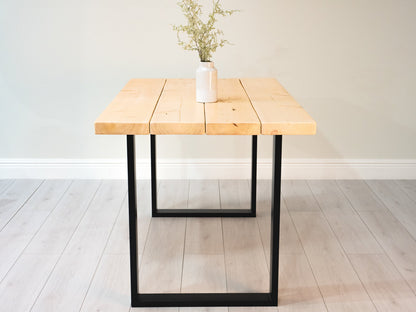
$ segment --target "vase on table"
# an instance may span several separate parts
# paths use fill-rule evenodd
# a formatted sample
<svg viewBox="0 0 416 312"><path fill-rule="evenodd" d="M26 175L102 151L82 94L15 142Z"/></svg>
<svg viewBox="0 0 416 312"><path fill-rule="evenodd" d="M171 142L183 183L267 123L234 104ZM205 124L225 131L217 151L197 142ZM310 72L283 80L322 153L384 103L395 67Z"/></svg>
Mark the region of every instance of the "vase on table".
<svg viewBox="0 0 416 312"><path fill-rule="evenodd" d="M217 70L214 66L214 62L200 62L198 67L196 71L196 102L207 102L209 103L217 101Z"/></svg>

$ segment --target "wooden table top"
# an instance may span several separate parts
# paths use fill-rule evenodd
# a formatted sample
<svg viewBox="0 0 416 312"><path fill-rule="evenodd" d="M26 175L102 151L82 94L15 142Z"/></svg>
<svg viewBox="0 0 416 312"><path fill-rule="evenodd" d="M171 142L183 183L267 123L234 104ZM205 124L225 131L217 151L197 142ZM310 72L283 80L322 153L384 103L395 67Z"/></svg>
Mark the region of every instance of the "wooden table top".
<svg viewBox="0 0 416 312"><path fill-rule="evenodd" d="M181 134L198 135L202 134L217 135L311 135L316 134L316 123L309 115L290 95L277 80L270 78L247 78L243 79L218 79L218 101L214 103L196 103L195 86L195 79L132 79L128 83L95 121L95 134L101 134L141 135L150 134Z"/></svg>

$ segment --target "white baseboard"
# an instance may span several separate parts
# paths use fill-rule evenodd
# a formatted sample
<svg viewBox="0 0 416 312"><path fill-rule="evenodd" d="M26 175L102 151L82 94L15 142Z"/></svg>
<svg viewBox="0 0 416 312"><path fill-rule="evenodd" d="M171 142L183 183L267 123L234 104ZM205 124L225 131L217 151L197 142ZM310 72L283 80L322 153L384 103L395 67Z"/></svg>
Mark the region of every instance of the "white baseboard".
<svg viewBox="0 0 416 312"><path fill-rule="evenodd" d="M289 159L283 161L282 170L282 179L416 179L416 159L405 160L401 159L347 159L343 160L337 159ZM120 159L7 159L0 159L0 179L28 178L43 179L125 179L127 175L126 162ZM159 179L250 179L251 159L189 159L183 160L169 159L158 160L157 174ZM271 159L258 159L258 179L271 179ZM150 163L138 158L137 163L137 179L150 179Z"/></svg>

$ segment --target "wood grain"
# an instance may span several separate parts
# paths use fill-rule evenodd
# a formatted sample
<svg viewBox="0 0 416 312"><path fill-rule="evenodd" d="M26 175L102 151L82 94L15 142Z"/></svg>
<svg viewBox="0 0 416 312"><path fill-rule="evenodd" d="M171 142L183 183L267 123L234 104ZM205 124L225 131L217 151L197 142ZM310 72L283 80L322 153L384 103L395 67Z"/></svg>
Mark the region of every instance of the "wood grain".
<svg viewBox="0 0 416 312"><path fill-rule="evenodd" d="M256 217L259 227L266 257L266 259L270 259L270 253L271 223L271 195L272 187L271 180L257 180L257 213ZM293 223L286 206L285 202L281 199L280 228L280 237L279 254L303 254L304 252ZM269 261L266 262L269 266Z"/></svg>
<svg viewBox="0 0 416 312"><path fill-rule="evenodd" d="M227 277L227 292L244 292L248 291L261 292L267 292L269 288L268 281L268 259L265 254L258 224L256 218L222 218L222 224L224 245ZM219 184L220 186L221 209L249 209L250 205L250 190L248 180L221 180Z"/></svg>
<svg viewBox="0 0 416 312"><path fill-rule="evenodd" d="M249 218L222 218L223 228L226 268L227 278L227 292L265 292L269 291L269 273L261 239L257 223L255 219Z"/></svg>
<svg viewBox="0 0 416 312"><path fill-rule="evenodd" d="M45 284L52 270L58 259L59 255L22 255L3 280L0 285L0 311L29 311Z"/></svg>
<svg viewBox="0 0 416 312"><path fill-rule="evenodd" d="M354 209L349 202L334 180L311 180L307 182L314 196L320 207L323 212L332 212L330 213L338 212L342 214L349 213L354 213Z"/></svg>
<svg viewBox="0 0 416 312"><path fill-rule="evenodd" d="M283 180L282 183L282 196L284 200L289 211L320 211L320 208L311 192L309 187L306 181L302 180Z"/></svg>
<svg viewBox="0 0 416 312"><path fill-rule="evenodd" d="M110 234L127 192L126 181L120 180L105 180L101 185L90 205L65 249L64 254L101 254L108 240Z"/></svg>
<svg viewBox="0 0 416 312"><path fill-rule="evenodd" d="M147 237L148 229L150 224L151 216L150 189L150 181L146 180L138 180L137 183L138 194L137 209L138 239L137 237L139 255L142 254ZM106 247L105 254L129 254L129 228L128 205L127 196L126 196L123 203Z"/></svg>
<svg viewBox="0 0 416 312"><path fill-rule="evenodd" d="M190 180L189 190L188 209L219 209L220 207L219 185L218 180Z"/></svg>
<svg viewBox="0 0 416 312"><path fill-rule="evenodd" d="M71 311L80 309L101 257L107 242L117 215L126 194L126 183L122 180L110 180L103 182L65 249L62 256L50 276L42 291L37 299L32 311Z"/></svg>
<svg viewBox="0 0 416 312"><path fill-rule="evenodd" d="M320 255L324 254L335 255L342 253L342 248L334 235L327 221L321 212L290 212L290 214L296 227L297 231L304 249L308 256L315 254Z"/></svg>
<svg viewBox="0 0 416 312"><path fill-rule="evenodd" d="M9 269L10 269L50 214L55 207L70 184L70 181L60 180L46 180L3 229L0 233L0 280L4 277Z"/></svg>
<svg viewBox="0 0 416 312"><path fill-rule="evenodd" d="M221 198L221 209L250 209L250 194L249 182L246 180L220 180L219 183Z"/></svg>
<svg viewBox="0 0 416 312"><path fill-rule="evenodd" d="M287 92L275 79L261 78L251 78L249 79L219 79L218 84L218 101L214 103L197 103L195 99L195 79L132 79L128 83L95 121L95 134L175 134L246 135L268 134L279 135L293 134L291 135L316 134L316 123L306 112Z"/></svg>
<svg viewBox="0 0 416 312"><path fill-rule="evenodd" d="M401 276L390 260L386 255L350 255L349 257L356 271L379 312L396 312L414 311L416 304L416 299L415 295L406 282Z"/></svg>
<svg viewBox="0 0 416 312"><path fill-rule="evenodd" d="M180 292L183 260L186 218L153 218L151 222L147 240L139 270L139 292L146 293Z"/></svg>
<svg viewBox="0 0 416 312"><path fill-rule="evenodd" d="M179 307L179 312L229 312L229 308L227 307L181 307L180 309ZM152 310L148 312L156 312ZM167 311L159 311L162 312L169 312ZM261 312L260 310L259 312Z"/></svg>
<svg viewBox="0 0 416 312"><path fill-rule="evenodd" d="M293 219L303 246L312 268L321 292L329 311L376 311L372 303L358 277L324 217L321 212L290 212Z"/></svg>
<svg viewBox="0 0 416 312"><path fill-rule="evenodd" d="M304 252L298 236L292 220L289 213L286 211L282 210L280 217L281 224L280 235L280 251L279 249L280 254L303 254ZM270 250L268 242L270 241L270 230L268 234L269 238L266 244L264 243L266 255L269 256ZM269 224L270 222L270 215L269 217Z"/></svg>
<svg viewBox="0 0 416 312"><path fill-rule="evenodd" d="M272 187L271 185L271 181L267 180L258 180L257 183L256 213L256 219L259 227L260 233L261 238L266 259L270 259L270 248L267 247L270 246L271 230L271 191ZM284 233L283 226L283 222L281 218L281 233ZM286 248L280 244L280 252ZM251 184L246 180L246 184L245 189ZM268 269L271 261L267 261L267 262ZM283 242L282 238L280 242Z"/></svg>
<svg viewBox="0 0 416 312"><path fill-rule="evenodd" d="M371 232L370 232L365 224L357 214L353 213L341 214L338 212L326 212L325 215L340 243L347 254L381 254L383 251Z"/></svg>
<svg viewBox="0 0 416 312"><path fill-rule="evenodd" d="M53 269L53 271L32 308L33 312L52 312L57 311L68 312L80 309L83 300L85 296L99 260L100 256L96 254L87 254L84 253L80 254L63 255Z"/></svg>
<svg viewBox="0 0 416 312"><path fill-rule="evenodd" d="M367 181L367 183L373 191L381 200L384 204L396 217L413 236L416 240L416 202L411 199L400 187L400 186L393 181L385 180L373 180L371 181Z"/></svg>
<svg viewBox="0 0 416 312"><path fill-rule="evenodd" d="M342 191L347 197L356 211L360 212L363 211L387 211L387 209L380 200L371 190L368 185L364 181L360 180L338 180L337 183Z"/></svg>
<svg viewBox="0 0 416 312"><path fill-rule="evenodd" d="M186 231L184 261L182 276L181 292L185 293L194 292L226 292L226 282L224 252L221 223L221 218L188 218L186 222ZM188 208L197 209L219 209L220 205L218 180L190 180Z"/></svg>
<svg viewBox="0 0 416 312"><path fill-rule="evenodd" d="M335 181L308 181L314 197L307 194L304 181L293 186L291 203L300 208L307 198L316 199L320 210L287 210L282 201L279 300L279 307L187 308L129 308L129 290L127 205L125 201L112 230L107 246L100 261L100 255L112 221L117 214L124 186L118 182L104 183L96 193L100 181L74 181L65 192L68 181L50 181L46 180L15 213L0 233L4 240L0 246L0 268L3 263L7 266L4 277L0 284L0 311L54 311L78 310L83 300L82 311L156 311L241 312L279 311L283 312L348 311L395 311L413 311L415 306L416 278L416 241L403 222L406 214L412 215L411 204L415 182L409 181L351 181L344 185L341 193ZM201 219L188 219L184 249L185 220L170 224L164 224L148 236L145 223L139 228L145 249L156 246L164 251L158 255L161 267L178 268L174 279L180 286L182 265L185 273L182 280L188 291L203 290L200 274L209 282L211 289L221 285L219 275L208 277L216 265L215 275L221 270L222 229L219 229L219 219L211 218ZM269 276L267 271L270 203L271 181L258 181L258 217L245 220L229 218L224 228L228 261L225 270L232 287L227 291L258 288L256 266L264 267L264 282L268 283ZM227 208L247 208L249 204L249 183L245 181L228 181L224 185L231 193L221 191L220 195ZM149 217L150 205L146 194L149 190L148 180L143 185L139 182L138 212ZM202 186L192 189L194 200L206 200L204 195L197 196L206 189ZM165 284L164 274L153 273L155 287ZM373 249L367 235L373 236L381 248ZM24 193L27 185L23 183L20 188L14 187L14 194ZM11 192L0 194L0 199L10 198ZM255 254L259 251L267 256L262 258ZM102 208L103 215L94 220ZM185 250L185 264L181 262ZM13 255L13 247L19 252ZM7 252L14 256L8 259Z"/></svg>
<svg viewBox="0 0 416 312"><path fill-rule="evenodd" d="M316 133L316 122L310 116L287 92L276 79L270 78L244 78L241 82L261 122L261 134L270 135L312 135Z"/></svg>
<svg viewBox="0 0 416 312"><path fill-rule="evenodd" d="M187 209L188 205L189 189L190 181L186 180L163 180L159 182L158 194L157 192L158 200L157 198L158 209Z"/></svg>
<svg viewBox="0 0 416 312"><path fill-rule="evenodd" d="M218 101L215 103L205 103L206 129L206 134L213 135L253 135L260 134L260 122L247 96L238 79L219 79L218 84Z"/></svg>
<svg viewBox="0 0 416 312"><path fill-rule="evenodd" d="M281 255L279 266L279 312L301 312L326 311L325 305L321 295L312 271L306 257L303 253L294 255L285 254Z"/></svg>
<svg viewBox="0 0 416 312"><path fill-rule="evenodd" d="M105 250L105 254L118 254L120 255L129 253L129 228L128 217L128 201L126 198L121 209L115 223L110 236ZM150 217L148 223L140 227L138 225L138 253L140 254L144 246L144 242L146 238L142 238L143 235L146 236L148 228L150 221ZM138 224L140 224L141 217L138 214Z"/></svg>
<svg viewBox="0 0 416 312"><path fill-rule="evenodd" d="M153 134L192 134L196 135L205 133L205 127L204 104L196 102L195 91L195 79L168 79L166 83L162 94L157 105L150 124L150 132Z"/></svg>
<svg viewBox="0 0 416 312"><path fill-rule="evenodd" d="M13 182L13 180L9 179L1 179L0 182L0 196Z"/></svg>
<svg viewBox="0 0 416 312"><path fill-rule="evenodd" d="M109 105L95 121L95 134L119 134L123 135L146 134L150 134L150 121L154 110L165 83L165 79L131 79L126 85Z"/></svg>
<svg viewBox="0 0 416 312"><path fill-rule="evenodd" d="M383 248L397 268L412 288L415 293L416 291L416 241L412 236L394 216L389 212L364 211L359 214Z"/></svg>
<svg viewBox="0 0 416 312"><path fill-rule="evenodd" d="M402 191L406 192L406 194L416 202L416 180L399 180L395 182L404 190Z"/></svg>
<svg viewBox="0 0 416 312"><path fill-rule="evenodd" d="M89 289L80 311L88 312L95 311L128 312L130 304L129 256L127 255L104 255L96 272L92 283Z"/></svg>
<svg viewBox="0 0 416 312"><path fill-rule="evenodd" d="M130 308L130 312L179 312L179 308L178 307L174 307L166 308L167 307L159 308L155 307L147 308L132 308L134 307Z"/></svg>
<svg viewBox="0 0 416 312"><path fill-rule="evenodd" d="M181 292L185 293L194 292L226 292L226 280L225 265L221 222L221 218L187 218L184 260L182 277Z"/></svg>
<svg viewBox="0 0 416 312"><path fill-rule="evenodd" d="M73 182L65 194L56 207L49 216L41 228L36 234L26 249L24 253L47 254L61 254L70 239L88 207L100 184L100 181L77 180Z"/></svg>
<svg viewBox="0 0 416 312"><path fill-rule="evenodd" d="M276 307L262 307L257 306L253 307L229 307L228 310L230 312L277 312L279 309ZM206 311L209 312L211 311Z"/></svg>
<svg viewBox="0 0 416 312"><path fill-rule="evenodd" d="M4 227L36 190L42 182L42 180L15 180L5 191L0 198L0 230Z"/></svg>
<svg viewBox="0 0 416 312"><path fill-rule="evenodd" d="M379 245L373 236L334 181L326 181L308 181L308 185L309 185L315 198L343 248L347 254L353 254L358 253L362 254L371 253L381 253L383 252Z"/></svg>

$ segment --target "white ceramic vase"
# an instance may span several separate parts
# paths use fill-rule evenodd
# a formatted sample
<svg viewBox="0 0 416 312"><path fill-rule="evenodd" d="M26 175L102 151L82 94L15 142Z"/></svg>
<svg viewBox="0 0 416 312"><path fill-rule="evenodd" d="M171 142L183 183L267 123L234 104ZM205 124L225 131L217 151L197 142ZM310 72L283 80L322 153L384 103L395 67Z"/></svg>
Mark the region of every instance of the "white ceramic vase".
<svg viewBox="0 0 416 312"><path fill-rule="evenodd" d="M217 102L217 70L214 66L214 62L200 62L198 67L196 71L196 102Z"/></svg>

